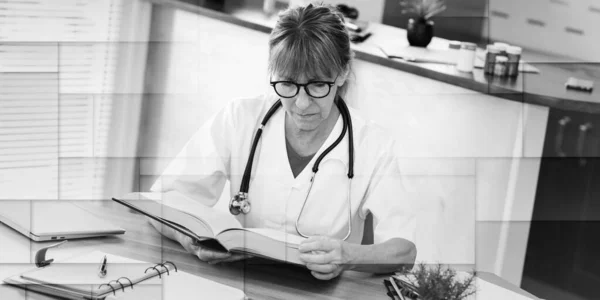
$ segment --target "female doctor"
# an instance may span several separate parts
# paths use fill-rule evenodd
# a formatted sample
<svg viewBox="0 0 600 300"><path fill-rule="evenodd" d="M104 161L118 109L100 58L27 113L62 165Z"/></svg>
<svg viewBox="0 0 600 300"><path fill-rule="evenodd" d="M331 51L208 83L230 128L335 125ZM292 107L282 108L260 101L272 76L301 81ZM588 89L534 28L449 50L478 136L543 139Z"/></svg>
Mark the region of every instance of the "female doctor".
<svg viewBox="0 0 600 300"><path fill-rule="evenodd" d="M353 55L342 15L330 6L312 4L305 7L294 7L282 12L269 40L269 70L272 93L255 98L233 101L208 121L190 140L151 189L160 192L177 191L210 207L217 202L227 180L231 183L231 195L235 195L230 204L230 209L245 227L268 228L306 237L299 247L300 258L316 278L324 280L332 279L347 269L377 273L393 272L412 265L416 258L414 204L403 188L392 139L380 128L360 118L355 111L347 108L342 97L346 89ZM244 257L235 254L216 252L193 244L190 238L171 230L163 230L164 235L177 241L187 250L208 263L233 261ZM365 219L370 212L373 216L374 245L361 245Z"/></svg>

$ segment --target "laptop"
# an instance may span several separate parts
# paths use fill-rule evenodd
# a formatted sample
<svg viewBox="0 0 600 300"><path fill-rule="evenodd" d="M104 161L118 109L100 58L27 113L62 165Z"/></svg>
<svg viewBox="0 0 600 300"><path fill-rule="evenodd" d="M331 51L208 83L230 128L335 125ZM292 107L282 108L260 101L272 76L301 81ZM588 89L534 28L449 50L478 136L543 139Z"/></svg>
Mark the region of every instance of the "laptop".
<svg viewBox="0 0 600 300"><path fill-rule="evenodd" d="M72 202L48 200L0 200L0 221L34 241L47 241L98 237L112 235L124 234L125 230L106 221L96 216L89 211Z"/></svg>

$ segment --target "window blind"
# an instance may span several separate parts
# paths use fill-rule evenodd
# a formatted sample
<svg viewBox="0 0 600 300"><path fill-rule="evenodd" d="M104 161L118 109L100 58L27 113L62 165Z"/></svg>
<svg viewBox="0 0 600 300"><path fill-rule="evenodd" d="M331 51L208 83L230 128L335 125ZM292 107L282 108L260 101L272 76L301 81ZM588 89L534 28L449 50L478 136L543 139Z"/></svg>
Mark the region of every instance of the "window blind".
<svg viewBox="0 0 600 300"><path fill-rule="evenodd" d="M105 176L108 144L114 96L115 75L118 70L119 36L124 4L127 0L109 0L105 1L87 0L0 0L0 198L5 199L95 199L101 196Z"/></svg>

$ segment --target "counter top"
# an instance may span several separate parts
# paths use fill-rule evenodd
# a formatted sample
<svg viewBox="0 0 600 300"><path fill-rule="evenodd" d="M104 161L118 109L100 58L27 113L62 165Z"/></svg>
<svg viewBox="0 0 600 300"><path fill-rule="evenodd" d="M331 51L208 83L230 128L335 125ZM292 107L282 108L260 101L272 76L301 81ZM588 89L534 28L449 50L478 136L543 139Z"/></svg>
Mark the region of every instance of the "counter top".
<svg viewBox="0 0 600 300"><path fill-rule="evenodd" d="M539 73L521 73L518 77L511 79L485 75L482 69L476 69L471 73L459 72L454 66L434 63L413 63L398 59L389 59L379 48L383 47L389 54L408 45L406 38L406 30L377 23L370 23L367 30L373 35L363 43L353 44L353 49L358 59L451 84L483 93L514 101L539 105L565 110L600 114L600 63L587 63L575 61L571 58L563 58L525 50L522 58L541 72ZM266 33L270 32L276 21L277 15L266 15L262 10L262 1L254 0L238 1L234 4L230 4L226 1L201 1L199 6L173 0L147 0L153 3L173 7ZM565 83L569 77L594 81L595 88L592 93L565 89ZM435 36L429 47L439 48L447 45L448 41Z"/></svg>

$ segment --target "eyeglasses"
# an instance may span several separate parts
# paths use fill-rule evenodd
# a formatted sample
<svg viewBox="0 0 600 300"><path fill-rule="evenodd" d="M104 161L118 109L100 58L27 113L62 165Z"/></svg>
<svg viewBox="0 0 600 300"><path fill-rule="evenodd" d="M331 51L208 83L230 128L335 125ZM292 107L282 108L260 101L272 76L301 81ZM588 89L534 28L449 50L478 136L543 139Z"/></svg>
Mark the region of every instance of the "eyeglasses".
<svg viewBox="0 0 600 300"><path fill-rule="evenodd" d="M270 84L274 89L277 94L281 97L286 98L290 98L294 97L298 94L301 87L305 88L305 92L311 97L316 98L323 98L327 96L331 91L331 87L335 84L335 80L330 82L326 81L312 81L305 84L299 84L292 81L271 81Z"/></svg>

